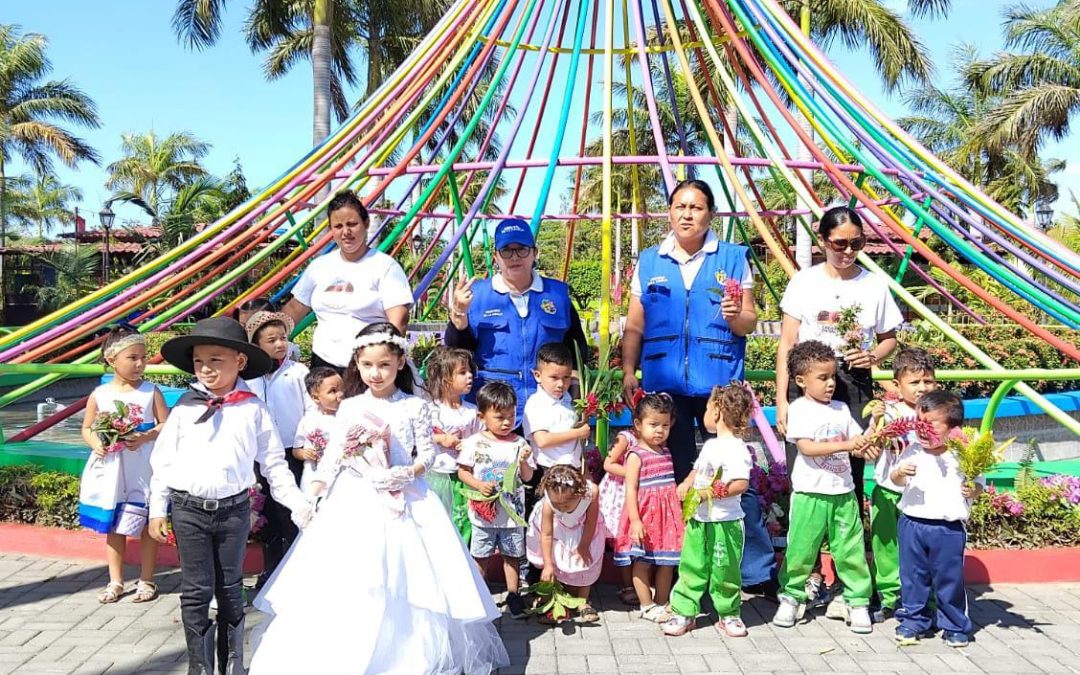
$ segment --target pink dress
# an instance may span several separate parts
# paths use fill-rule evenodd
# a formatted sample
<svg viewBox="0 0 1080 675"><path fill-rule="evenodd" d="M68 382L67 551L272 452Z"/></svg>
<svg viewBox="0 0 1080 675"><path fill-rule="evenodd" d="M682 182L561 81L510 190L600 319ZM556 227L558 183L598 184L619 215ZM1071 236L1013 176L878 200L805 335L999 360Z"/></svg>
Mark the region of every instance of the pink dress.
<svg viewBox="0 0 1080 675"><path fill-rule="evenodd" d="M623 477L610 474L605 474L599 485L599 504L600 514L609 532L609 536L614 537L618 530L619 520L623 509L625 489ZM626 440L628 450L637 445L637 437L630 431L621 431L618 436ZM620 465L624 465L628 453L624 453L620 461Z"/></svg>
<svg viewBox="0 0 1080 675"><path fill-rule="evenodd" d="M588 508L597 493L597 487L590 482L588 486L588 494L580 500L578 506L571 512L561 512L553 508L553 556L556 569L555 576L559 582L572 586L589 586L596 582L601 572L604 554L604 542L609 535L602 518L598 517L590 545L591 561L587 566L577 553L577 549L581 542ZM541 537L544 506L548 501L546 496L534 507L529 524L526 549L529 562L542 569L544 561L541 546Z"/></svg>
<svg viewBox="0 0 1080 675"><path fill-rule="evenodd" d="M678 566L684 534L681 503L678 497L671 455L665 447L662 452L655 452L636 444L628 450L641 458L638 491L638 509L645 531L643 541L638 544L631 539L628 511L625 506L621 515L615 549L614 561L617 566L627 566L637 561L666 566Z"/></svg>

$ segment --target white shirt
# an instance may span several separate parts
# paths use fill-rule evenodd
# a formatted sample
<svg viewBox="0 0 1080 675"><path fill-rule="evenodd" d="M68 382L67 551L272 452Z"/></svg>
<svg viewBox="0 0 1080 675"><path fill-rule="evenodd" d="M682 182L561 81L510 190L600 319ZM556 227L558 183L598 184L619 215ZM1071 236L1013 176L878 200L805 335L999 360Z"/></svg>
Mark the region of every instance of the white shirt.
<svg viewBox="0 0 1080 675"><path fill-rule="evenodd" d="M455 408L441 401L435 401L432 407L433 426L439 429L443 434L453 434L462 440L482 430L476 406L463 400L460 406ZM460 450L435 443L435 449L437 453L432 467L433 471L446 474L455 474L457 470L457 458Z"/></svg>
<svg viewBox="0 0 1080 675"><path fill-rule="evenodd" d="M684 287L688 290L692 285L702 265L707 254L715 253L719 247L719 239L711 229L706 232L706 236L702 248L688 258L680 251L676 251L676 240L674 234L669 232L658 246L658 254L670 258L679 265ZM747 263L741 283L743 290L751 290L754 286L752 266ZM642 286L638 268L635 267L631 281L631 294L640 297Z"/></svg>
<svg viewBox="0 0 1080 675"><path fill-rule="evenodd" d="M510 470L519 471L520 452L528 446L522 437L517 437L512 441L500 441L489 438L484 433L476 433L462 441L458 464L462 466L470 467L476 479L485 482L496 482L501 487L505 473ZM489 522L481 518L470 507L469 512L470 521L475 527L488 528L510 528L519 527L510 517L501 503L497 503L495 519ZM514 494L509 500L520 517L524 518L524 488L520 479ZM535 457L531 454L526 461L528 466L536 468Z"/></svg>
<svg viewBox="0 0 1080 675"><path fill-rule="evenodd" d="M574 411L571 396L567 392L560 398L555 398L539 387L536 392L529 397L524 407L523 418L523 430L526 438L531 444L539 466L548 467L564 464L580 468L582 455L581 444L577 439L542 449L538 447L533 436L537 431L556 432L568 431L577 426L578 414Z"/></svg>
<svg viewBox="0 0 1080 675"><path fill-rule="evenodd" d="M719 470L719 480L726 484L736 480L749 479L752 464L750 452L745 442L737 438L711 438L705 442L694 464L695 476L693 487L697 489L710 488ZM722 522L740 520L745 516L741 506L741 495L723 498L713 498L710 502L702 499L694 518L700 522Z"/></svg>
<svg viewBox="0 0 1080 675"><path fill-rule="evenodd" d="M291 448L317 448L311 437L316 431L321 431L324 439L328 443L336 423L335 415L325 413L316 406L314 406L306 412L297 425L291 444ZM305 493L318 468L318 462L309 461L305 460L300 486ZM325 452L326 446L320 449Z"/></svg>
<svg viewBox="0 0 1080 675"><path fill-rule="evenodd" d="M170 493L177 489L205 499L222 499L245 491L255 484L254 464L258 462L269 483L273 499L289 509L298 509L306 502L285 460L283 446L266 405L256 397L225 405L208 420L199 424L194 423L208 408L189 393L184 395L170 413L157 439L151 461L153 472L150 484L150 517L166 517ZM249 390L242 381L237 381L236 390Z"/></svg>
<svg viewBox="0 0 1080 675"><path fill-rule="evenodd" d="M386 309L399 306L413 304L413 295L406 276L400 265L391 257L373 248L358 260L351 262L344 259L337 250L314 259L304 271L292 291L292 295L315 312L317 320L311 349L322 358L339 367L346 367L353 352L353 342L357 333L369 324L386 320Z"/></svg>
<svg viewBox="0 0 1080 675"><path fill-rule="evenodd" d="M898 457L909 444L916 441L914 432L910 432L903 438L897 439L885 447L878 459L875 468L875 481L879 486L897 493L903 492L903 487L896 484L890 479L890 473L897 464ZM901 400L900 402L885 404L884 420L885 424L898 419L914 419L917 412Z"/></svg>
<svg viewBox="0 0 1080 675"><path fill-rule="evenodd" d="M795 444L800 438L823 442L845 441L863 432L861 428L851 415L848 406L843 402L834 400L827 404L820 403L806 396L801 396L790 404L788 413L787 440ZM809 457L800 452L796 456L791 478L793 491L803 493L832 494L845 494L854 490L849 453L845 452Z"/></svg>
<svg viewBox="0 0 1080 675"><path fill-rule="evenodd" d="M264 376L244 381L249 389L267 404L280 437L291 448L301 418L309 411L315 408L306 389L304 381L309 372L308 366L286 359L278 369Z"/></svg>
<svg viewBox="0 0 1080 675"><path fill-rule="evenodd" d="M902 324L903 318L885 280L860 268L857 276L846 280L827 276L823 263L799 271L791 278L781 300L781 312L801 322L796 341L818 340L833 348L839 356L843 350L845 341L836 328L837 313L843 308L856 304L860 306L859 322L863 335L862 347L869 350L875 335L895 330Z"/></svg>
<svg viewBox="0 0 1080 675"><path fill-rule="evenodd" d="M534 271L532 277L532 281L530 287L523 293L518 293L510 288L503 277L501 273L494 275L491 281L491 286L493 291L503 294L508 294L520 318L526 318L528 311L528 294L531 292L543 292L543 282L539 274Z"/></svg>
<svg viewBox="0 0 1080 675"><path fill-rule="evenodd" d="M917 440L908 446L898 459L898 464L911 463L916 467L915 475L909 476L898 506L901 512L910 517L950 521L966 521L970 512L970 502L964 498L961 492L965 479L959 470L959 465L953 453L946 451L939 455L929 454ZM985 481L980 477L975 481L985 486Z"/></svg>

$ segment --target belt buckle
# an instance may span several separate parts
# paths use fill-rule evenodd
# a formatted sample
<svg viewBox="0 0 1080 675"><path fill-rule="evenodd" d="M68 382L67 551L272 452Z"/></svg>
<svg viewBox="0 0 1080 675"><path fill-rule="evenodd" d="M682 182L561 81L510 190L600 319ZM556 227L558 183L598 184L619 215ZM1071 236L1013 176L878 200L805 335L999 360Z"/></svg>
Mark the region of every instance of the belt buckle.
<svg viewBox="0 0 1080 675"><path fill-rule="evenodd" d="M219 506L219 500L215 499L204 499L202 505L203 510L211 512L218 510Z"/></svg>

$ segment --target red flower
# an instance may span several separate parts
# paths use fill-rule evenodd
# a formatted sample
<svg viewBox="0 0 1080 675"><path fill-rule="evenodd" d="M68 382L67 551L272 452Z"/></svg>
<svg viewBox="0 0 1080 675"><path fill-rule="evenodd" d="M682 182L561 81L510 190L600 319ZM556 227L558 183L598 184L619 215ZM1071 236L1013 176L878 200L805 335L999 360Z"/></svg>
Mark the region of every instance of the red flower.
<svg viewBox="0 0 1080 675"><path fill-rule="evenodd" d="M470 505L476 515L483 520L490 523L494 521L497 513L496 500L489 501L485 502L470 500Z"/></svg>
<svg viewBox="0 0 1080 675"><path fill-rule="evenodd" d="M727 278L723 283L724 296L737 304L741 304L743 293L741 282L732 278Z"/></svg>

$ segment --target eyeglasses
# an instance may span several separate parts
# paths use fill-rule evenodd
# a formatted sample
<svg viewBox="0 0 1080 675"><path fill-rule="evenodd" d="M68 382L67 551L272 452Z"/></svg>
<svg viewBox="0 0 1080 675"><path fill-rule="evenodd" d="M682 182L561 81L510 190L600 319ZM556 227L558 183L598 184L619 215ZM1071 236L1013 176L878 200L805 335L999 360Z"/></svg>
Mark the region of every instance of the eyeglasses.
<svg viewBox="0 0 1080 675"><path fill-rule="evenodd" d="M499 249L498 253L501 258L505 260L509 260L515 257L522 259L527 258L532 253L533 249L525 247L506 247L508 248Z"/></svg>
<svg viewBox="0 0 1080 675"><path fill-rule="evenodd" d="M866 237L857 237L850 239L826 239L827 246L836 252L844 252L849 248L853 251L860 251L866 246Z"/></svg>

